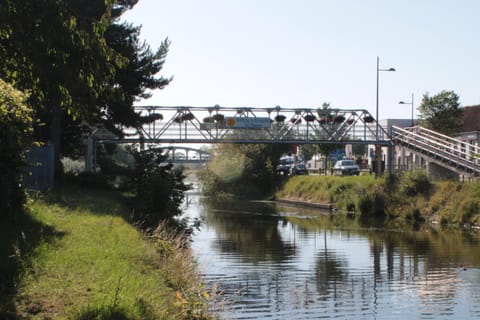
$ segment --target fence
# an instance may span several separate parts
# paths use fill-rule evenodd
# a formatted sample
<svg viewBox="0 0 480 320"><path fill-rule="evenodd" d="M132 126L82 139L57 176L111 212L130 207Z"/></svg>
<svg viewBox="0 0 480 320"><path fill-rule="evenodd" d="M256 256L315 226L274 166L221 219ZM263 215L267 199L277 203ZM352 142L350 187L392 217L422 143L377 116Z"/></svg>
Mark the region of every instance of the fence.
<svg viewBox="0 0 480 320"><path fill-rule="evenodd" d="M29 150L26 155L27 157L27 162L31 165L25 168L23 183L26 189L44 191L54 188L54 145L49 145L41 147L34 147Z"/></svg>

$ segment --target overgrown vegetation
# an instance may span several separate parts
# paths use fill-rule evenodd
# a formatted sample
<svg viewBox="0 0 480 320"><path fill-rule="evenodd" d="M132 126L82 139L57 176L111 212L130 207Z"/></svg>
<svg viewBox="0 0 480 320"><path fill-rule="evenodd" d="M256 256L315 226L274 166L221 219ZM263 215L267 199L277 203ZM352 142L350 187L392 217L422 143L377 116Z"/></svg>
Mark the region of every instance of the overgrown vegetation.
<svg viewBox="0 0 480 320"><path fill-rule="evenodd" d="M426 204L422 211L425 215L434 217L438 221L443 224L462 225L480 225L480 182L464 183L447 181L435 183L435 192Z"/></svg>
<svg viewBox="0 0 480 320"><path fill-rule="evenodd" d="M198 175L202 183L203 193L214 200L221 201L227 199L242 198L259 199L272 194L279 182L280 177L276 174L276 169L280 156L285 153L288 146L276 145L248 144L228 144L220 145L215 151L215 157L210 162L205 170Z"/></svg>
<svg viewBox="0 0 480 320"><path fill-rule="evenodd" d="M25 164L25 151L31 145L32 121L32 110L26 106L28 95L15 89L9 84L0 79L0 182L0 221L11 218L16 215L22 212L25 199L25 194L22 188L22 180L23 168Z"/></svg>
<svg viewBox="0 0 480 320"><path fill-rule="evenodd" d="M209 319L207 311L207 301L211 295L201 284L195 266L184 237L176 235L162 225L148 236L127 222L130 211L125 204L126 199L117 192L96 189L66 188L47 197L30 202L30 223L10 224L9 238L16 238L16 245L6 252L2 250L1 264L8 262L16 264L19 271L7 282L2 271L0 310L0 318L69 319Z"/></svg>
<svg viewBox="0 0 480 320"><path fill-rule="evenodd" d="M190 188L184 182L183 170L174 166L170 163L165 163L166 158L161 149L148 149L139 151L132 151L135 159L135 166L130 179L131 188L135 195L135 213L133 218L140 224L144 230L148 228L156 228L162 220L170 220L181 213L180 206L184 198L184 192Z"/></svg>
<svg viewBox="0 0 480 320"><path fill-rule="evenodd" d="M286 198L304 201L319 202L325 202L334 204L338 209L350 211L354 211L358 209L362 200L368 196L367 191L371 189L375 182L373 176L347 176L343 177L331 176L294 176L289 179L277 194L277 198Z"/></svg>
<svg viewBox="0 0 480 320"><path fill-rule="evenodd" d="M432 182L424 171L414 171L398 176L394 175L375 180L372 176L347 177L325 176L296 176L289 179L282 189L277 194L278 198L298 199L304 201L334 203L337 210L361 213L361 217L388 218L393 219L397 218L419 222L426 219L452 225L480 225L480 182L465 183L459 182Z"/></svg>

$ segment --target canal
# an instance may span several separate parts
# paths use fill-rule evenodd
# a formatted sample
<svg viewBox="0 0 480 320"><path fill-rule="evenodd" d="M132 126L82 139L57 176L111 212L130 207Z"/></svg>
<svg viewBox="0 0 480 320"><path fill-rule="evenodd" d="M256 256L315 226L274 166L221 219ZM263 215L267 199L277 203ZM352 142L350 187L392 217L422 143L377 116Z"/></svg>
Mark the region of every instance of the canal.
<svg viewBox="0 0 480 320"><path fill-rule="evenodd" d="M248 202L224 204L220 206L209 205L203 198L189 194L189 204L185 209L185 215L200 222L198 230L194 233L192 247L207 286L216 288L221 294L212 305L212 310L225 319L326 319L333 318L356 319L480 319L480 239L477 234L458 231L440 231L434 226L397 226L373 225L341 214L329 215L324 212L281 206L266 202Z"/></svg>

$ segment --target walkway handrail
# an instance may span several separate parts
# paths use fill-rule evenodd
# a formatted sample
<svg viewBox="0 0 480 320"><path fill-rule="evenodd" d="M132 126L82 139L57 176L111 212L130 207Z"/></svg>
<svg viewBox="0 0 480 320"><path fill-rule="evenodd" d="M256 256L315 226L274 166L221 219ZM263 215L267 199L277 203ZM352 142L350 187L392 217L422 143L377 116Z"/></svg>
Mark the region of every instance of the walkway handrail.
<svg viewBox="0 0 480 320"><path fill-rule="evenodd" d="M396 126L392 126L392 141L416 152L418 152L442 162L453 168L476 173L480 173L480 152L478 147L461 140L453 138L431 130L418 126L406 128L401 128Z"/></svg>

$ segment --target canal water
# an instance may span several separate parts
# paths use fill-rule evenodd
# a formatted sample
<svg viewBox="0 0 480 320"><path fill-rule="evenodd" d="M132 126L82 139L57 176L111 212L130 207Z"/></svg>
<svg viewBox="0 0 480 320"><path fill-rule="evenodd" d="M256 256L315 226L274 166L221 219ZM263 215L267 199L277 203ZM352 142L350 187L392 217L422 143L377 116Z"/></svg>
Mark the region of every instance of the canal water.
<svg viewBox="0 0 480 320"><path fill-rule="evenodd" d="M416 226L373 225L341 214L329 215L324 212L281 206L265 202L248 202L224 204L220 206L210 205L201 197L189 195L189 204L185 209L185 215L200 222L198 230L194 233L192 247L207 286L216 288L220 295L212 305L212 310L225 319L480 319L480 243L478 234L458 231L440 231L434 226Z"/></svg>

